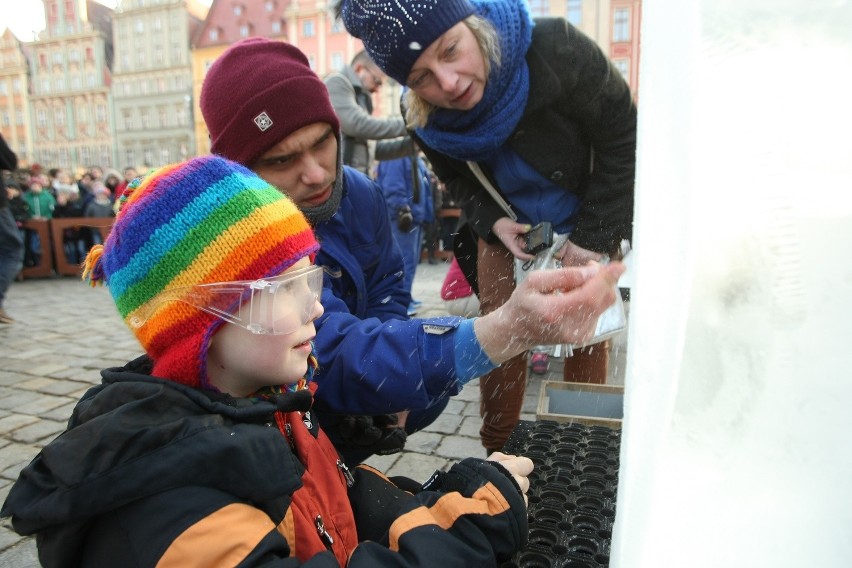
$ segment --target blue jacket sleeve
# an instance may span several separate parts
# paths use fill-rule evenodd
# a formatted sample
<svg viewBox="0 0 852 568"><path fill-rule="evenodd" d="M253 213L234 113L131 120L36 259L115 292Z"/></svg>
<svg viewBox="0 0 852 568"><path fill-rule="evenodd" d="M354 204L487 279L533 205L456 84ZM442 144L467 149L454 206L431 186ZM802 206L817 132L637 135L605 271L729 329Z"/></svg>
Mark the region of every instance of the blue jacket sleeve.
<svg viewBox="0 0 852 568"><path fill-rule="evenodd" d="M343 302L325 290L323 294L322 303L326 312L316 323L317 333L315 345L320 365L315 378L318 387L315 398L319 407L336 412L359 414L378 414L396 412L408 409L422 409L447 396L458 394L463 384L456 379L455 360L455 334L462 320L455 317L382 321L377 318L362 319L348 313Z"/></svg>

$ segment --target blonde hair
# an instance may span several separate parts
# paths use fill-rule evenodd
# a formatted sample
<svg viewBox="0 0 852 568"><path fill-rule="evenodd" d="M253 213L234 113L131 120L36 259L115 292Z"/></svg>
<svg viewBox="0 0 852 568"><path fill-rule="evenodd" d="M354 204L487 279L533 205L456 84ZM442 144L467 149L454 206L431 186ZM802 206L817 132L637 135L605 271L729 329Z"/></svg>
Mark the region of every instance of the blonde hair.
<svg viewBox="0 0 852 568"><path fill-rule="evenodd" d="M471 15L463 21L473 34L476 39L485 62L485 72L487 78L491 69L491 65L500 66L501 56L499 38L496 28L484 17L477 15ZM425 126L429 116L437 107L425 100L409 88L405 95L406 117L407 127L416 128Z"/></svg>

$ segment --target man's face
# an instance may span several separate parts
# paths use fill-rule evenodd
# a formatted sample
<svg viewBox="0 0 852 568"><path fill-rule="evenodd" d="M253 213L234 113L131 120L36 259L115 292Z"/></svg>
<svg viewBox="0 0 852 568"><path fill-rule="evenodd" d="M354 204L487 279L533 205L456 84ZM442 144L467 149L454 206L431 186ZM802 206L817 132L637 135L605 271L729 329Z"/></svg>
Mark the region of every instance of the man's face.
<svg viewBox="0 0 852 568"><path fill-rule="evenodd" d="M383 72L377 67L364 64L360 64L357 74L363 85L370 93L376 93L383 83L385 76Z"/></svg>
<svg viewBox="0 0 852 568"><path fill-rule="evenodd" d="M290 197L298 207L303 209L316 207L326 202L331 196L334 182L337 176L336 167L337 163L338 145L332 127L327 123L315 123L297 130L267 151L250 168L266 181Z"/></svg>

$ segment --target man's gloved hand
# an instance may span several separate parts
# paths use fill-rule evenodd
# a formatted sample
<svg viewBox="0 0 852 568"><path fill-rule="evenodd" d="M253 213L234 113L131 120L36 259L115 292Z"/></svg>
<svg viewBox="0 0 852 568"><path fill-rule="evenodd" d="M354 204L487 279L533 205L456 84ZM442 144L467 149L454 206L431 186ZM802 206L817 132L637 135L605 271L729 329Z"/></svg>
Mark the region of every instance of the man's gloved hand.
<svg viewBox="0 0 852 568"><path fill-rule="evenodd" d="M413 224L413 216L410 207L406 205L407 206L400 207L397 211L397 224L400 231L406 232L410 231Z"/></svg>
<svg viewBox="0 0 852 568"><path fill-rule="evenodd" d="M388 455L396 453L402 450L405 444L407 435L404 429L398 426L398 416L394 414L372 416L362 415L348 415L342 416L337 426L341 437L345 443L351 446L369 448L377 455Z"/></svg>

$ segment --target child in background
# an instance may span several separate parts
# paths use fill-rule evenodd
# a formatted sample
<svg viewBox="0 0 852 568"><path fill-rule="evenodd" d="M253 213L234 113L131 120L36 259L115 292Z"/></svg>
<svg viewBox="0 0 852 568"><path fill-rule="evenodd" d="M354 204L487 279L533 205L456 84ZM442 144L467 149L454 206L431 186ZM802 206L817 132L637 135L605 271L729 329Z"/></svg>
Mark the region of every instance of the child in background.
<svg viewBox="0 0 852 568"><path fill-rule="evenodd" d="M111 192L104 182L97 180L92 183L92 189L93 199L86 204L83 212L83 216L89 218L110 218L114 216L114 212ZM90 234L91 244L102 244L103 240L101 233L96 226L83 229Z"/></svg>
<svg viewBox="0 0 852 568"><path fill-rule="evenodd" d="M148 354L122 367L102 371L102 384L89 390L75 408L66 431L46 447L22 472L9 493L0 516L10 516L18 534L38 534L39 559L44 566L300 566L402 567L498 565L526 544L528 526L525 498L532 461L496 453L487 460L469 458L434 476L423 487L408 480L405 492L367 465L350 471L340 459L311 411L316 359L313 354L314 322L322 313L323 268L311 265L319 246L306 219L287 197L243 167L213 155L166 167L131 183L107 242L90 250L83 276L107 283L119 311Z"/></svg>

